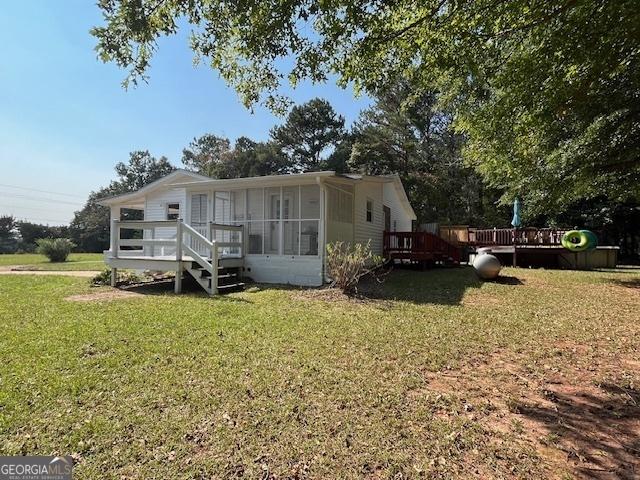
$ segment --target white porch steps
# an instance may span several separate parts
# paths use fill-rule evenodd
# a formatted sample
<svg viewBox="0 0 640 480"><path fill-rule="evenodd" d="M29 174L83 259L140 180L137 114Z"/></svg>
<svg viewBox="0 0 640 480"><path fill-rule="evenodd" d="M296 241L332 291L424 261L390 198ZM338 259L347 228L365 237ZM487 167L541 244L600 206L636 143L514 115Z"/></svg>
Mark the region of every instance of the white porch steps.
<svg viewBox="0 0 640 480"><path fill-rule="evenodd" d="M241 274L242 266L230 267L218 265L217 285L215 291L212 287L212 275L204 268L196 262L185 262L185 269L209 295L213 295L217 293L228 293L243 290L245 285L241 280Z"/></svg>

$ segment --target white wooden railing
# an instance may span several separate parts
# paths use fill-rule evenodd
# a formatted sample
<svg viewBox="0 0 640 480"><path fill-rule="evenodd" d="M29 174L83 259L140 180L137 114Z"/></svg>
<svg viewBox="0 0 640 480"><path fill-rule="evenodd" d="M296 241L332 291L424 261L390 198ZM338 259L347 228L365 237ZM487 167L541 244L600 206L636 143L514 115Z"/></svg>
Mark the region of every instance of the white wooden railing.
<svg viewBox="0 0 640 480"><path fill-rule="evenodd" d="M185 255L211 274L211 295L217 293L218 277L218 259L225 256L244 257L244 227L240 225L230 225L211 223L203 230L203 226L193 227L180 220L162 221L124 221L112 220L111 231L111 247L110 254L112 258L139 256L150 258L167 259L167 257L174 257L181 269ZM143 238L133 239L120 239L122 230L143 230ZM175 237L172 233L169 238L156 238L158 228L170 228L175 229ZM225 240L228 233L229 241L217 240L221 231L223 240ZM140 247L134 250L122 250L122 247ZM171 255L165 255L165 248L171 248ZM160 258L155 255L157 246L160 248ZM180 277L180 271L176 277Z"/></svg>

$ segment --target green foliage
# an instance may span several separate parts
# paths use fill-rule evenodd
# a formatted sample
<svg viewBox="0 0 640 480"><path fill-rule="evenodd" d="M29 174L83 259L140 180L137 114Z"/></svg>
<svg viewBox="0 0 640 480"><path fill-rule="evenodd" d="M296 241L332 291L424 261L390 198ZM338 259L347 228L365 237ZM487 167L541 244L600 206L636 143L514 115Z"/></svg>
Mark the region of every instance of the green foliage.
<svg viewBox="0 0 640 480"><path fill-rule="evenodd" d="M236 141L233 149L230 155L231 159L221 178L236 178L282 174L287 172L289 168L289 160L283 153L280 148L272 142L257 142L245 137L239 137Z"/></svg>
<svg viewBox="0 0 640 480"><path fill-rule="evenodd" d="M315 98L302 105L294 106L287 118L285 123L272 129L270 134L272 139L284 152L288 154L291 162L290 170L294 172L323 171L327 152L338 145L344 135L344 118L336 113L330 103L323 99Z"/></svg>
<svg viewBox="0 0 640 480"><path fill-rule="evenodd" d="M112 183L110 187L112 191L119 191L123 193L137 190L152 182L161 178L174 171L176 168L170 164L167 158L163 156L156 158L151 155L148 150L143 151L134 151L130 153L130 157L128 163L120 162L115 166L115 170L118 176L118 180Z"/></svg>
<svg viewBox="0 0 640 480"><path fill-rule="evenodd" d="M71 240L64 238L57 238L53 239L49 238L45 238L36 240L37 248L37 252L47 257L52 262L65 262L73 249L76 245Z"/></svg>
<svg viewBox="0 0 640 480"><path fill-rule="evenodd" d="M110 220L109 208L99 205L98 201L102 198L134 191L176 170L165 157L155 158L147 151L135 151L130 153L130 157L128 163L119 162L115 168L118 178L107 187L91 192L85 205L82 209L76 212L69 228L70 236L81 251L90 252L100 252L108 248L109 244ZM135 220L139 219L139 212L130 211L123 211L123 219Z"/></svg>
<svg viewBox="0 0 640 480"><path fill-rule="evenodd" d="M124 270L118 270L116 282L117 285L122 285L140 283L143 279L143 277L131 271ZM108 286L111 282L111 276L112 270L107 267L93 277L90 282L92 286Z"/></svg>
<svg viewBox="0 0 640 480"><path fill-rule="evenodd" d="M194 138L187 148L183 149L182 162L186 169L191 170L206 176L213 178L225 178L225 172L230 161L231 148L229 139L210 134L206 134L198 138Z"/></svg>
<svg viewBox="0 0 640 480"><path fill-rule="evenodd" d="M14 253L17 247L16 228L16 221L14 217L10 215L0 216L0 253Z"/></svg>
<svg viewBox="0 0 640 480"><path fill-rule="evenodd" d="M43 225L25 221L20 221L16 223L20 238L18 248L24 252L34 252L37 246L36 241L41 238L60 238L69 236L69 229L65 226L53 226Z"/></svg>
<svg viewBox="0 0 640 480"><path fill-rule="evenodd" d="M214 178L238 178L286 173L289 168L289 160L273 142L256 142L246 137L238 137L232 150L229 139L211 134L207 134L193 140L188 147L183 150L182 161L186 169Z"/></svg>
<svg viewBox="0 0 640 480"><path fill-rule="evenodd" d="M481 226L488 224L497 225L508 222L510 212L497 210L495 205L498 195L484 187L479 175L464 165L461 154L464 136L455 132L452 125L452 113L439 108L437 95L432 92L417 96L408 84L401 82L385 92L378 95L374 104L368 109L362 112L353 129L353 148L350 161L351 169L374 175L398 173L402 179L411 203L418 216L418 222L463 223Z"/></svg>
<svg viewBox="0 0 640 480"><path fill-rule="evenodd" d="M288 103L280 94L282 83L321 82L335 75L340 86L353 85L356 92L375 94L391 89L399 80L407 82L417 96L436 90L444 103L452 107L457 127L470 137L464 156L492 187L505 193L502 202L510 202L516 194L524 200L525 216L551 210L559 212L570 202L603 195L616 201L640 197L640 95L639 43L640 39L640 11L635 0L601 2L597 0L550 2L475 0L439 0L379 2L342 0L327 2L252 0L244 2L156 0L100 0L105 24L93 29L100 58L128 69L133 83L145 77L159 38L176 33L179 18L192 26L191 46L197 59L206 59L237 92L246 107L261 102L281 112Z"/></svg>
<svg viewBox="0 0 640 480"><path fill-rule="evenodd" d="M331 280L331 286L341 289L344 293L349 293L355 291L361 278L372 273L381 266L384 262L383 258L373 253L370 246L370 241L366 244L357 243L353 245L339 241L337 242L329 243L326 248L327 253L325 261L328 276Z"/></svg>

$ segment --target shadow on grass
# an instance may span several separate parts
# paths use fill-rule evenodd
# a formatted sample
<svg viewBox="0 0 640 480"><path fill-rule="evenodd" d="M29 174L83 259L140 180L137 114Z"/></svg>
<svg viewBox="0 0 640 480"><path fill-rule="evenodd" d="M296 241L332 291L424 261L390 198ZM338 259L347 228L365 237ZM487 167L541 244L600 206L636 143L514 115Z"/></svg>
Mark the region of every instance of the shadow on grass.
<svg viewBox="0 0 640 480"><path fill-rule="evenodd" d="M638 390L626 388L613 384L601 384L597 388L569 389L557 391L546 391L546 398L551 402L545 406L541 404L533 405L516 405L515 410L540 426L547 432L547 442L564 451L582 478L605 478L636 479L640 473L640 394Z"/></svg>
<svg viewBox="0 0 640 480"><path fill-rule="evenodd" d="M120 287L122 290L137 293L142 295L157 296L164 296L174 294L174 288L175 284L173 279L164 279L151 282ZM203 289L191 276L185 275L182 284L182 294L186 294L190 296L201 297L210 297ZM218 295L215 300L230 302L245 303L254 303L249 300L242 298L232 297L225 295Z"/></svg>
<svg viewBox="0 0 640 480"><path fill-rule="evenodd" d="M387 277L382 285L374 280L368 280L362 283L358 290L358 294L367 298L383 300L398 300L421 304L459 305L466 291L471 288L479 288L482 284L471 267L456 267L452 268L438 268L422 271L400 268L394 269Z"/></svg>
<svg viewBox="0 0 640 480"><path fill-rule="evenodd" d="M524 282L516 277L503 275L501 275L493 282L496 283L506 285L510 285L517 286L524 285Z"/></svg>
<svg viewBox="0 0 640 480"><path fill-rule="evenodd" d="M611 282L612 284L626 288L635 289L636 289L640 290L640 278L636 278L638 279L626 280L622 280L612 279Z"/></svg>

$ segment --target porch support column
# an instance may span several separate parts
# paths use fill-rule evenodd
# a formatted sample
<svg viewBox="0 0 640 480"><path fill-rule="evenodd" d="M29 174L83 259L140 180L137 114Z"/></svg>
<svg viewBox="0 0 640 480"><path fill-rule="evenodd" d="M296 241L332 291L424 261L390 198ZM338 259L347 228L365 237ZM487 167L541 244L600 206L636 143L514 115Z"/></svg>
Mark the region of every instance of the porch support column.
<svg viewBox="0 0 640 480"><path fill-rule="evenodd" d="M110 254L112 258L118 258L118 253L119 245L118 247L120 233L118 224L121 218L121 210L120 206L111 206L110 211ZM110 285L115 288L117 284L117 268L112 268L111 271Z"/></svg>
<svg viewBox="0 0 640 480"><path fill-rule="evenodd" d="M320 215L318 237L318 252L321 262L321 285L325 283L327 276L325 266L326 242L326 219L327 211L326 204L327 200L326 187L321 178L316 176L316 182L319 187Z"/></svg>
<svg viewBox="0 0 640 480"><path fill-rule="evenodd" d="M182 225L183 219L178 219L176 226L176 253L177 269L175 275L175 279L174 286L176 295L177 294L181 293L182 289L183 264L182 257L182 244L183 240Z"/></svg>
<svg viewBox="0 0 640 480"><path fill-rule="evenodd" d="M113 258L117 258L118 248L117 242L119 238L119 232L117 228L117 224L121 219L121 206L111 206L110 211L110 223L111 229L110 234L110 245L109 249L111 253Z"/></svg>

